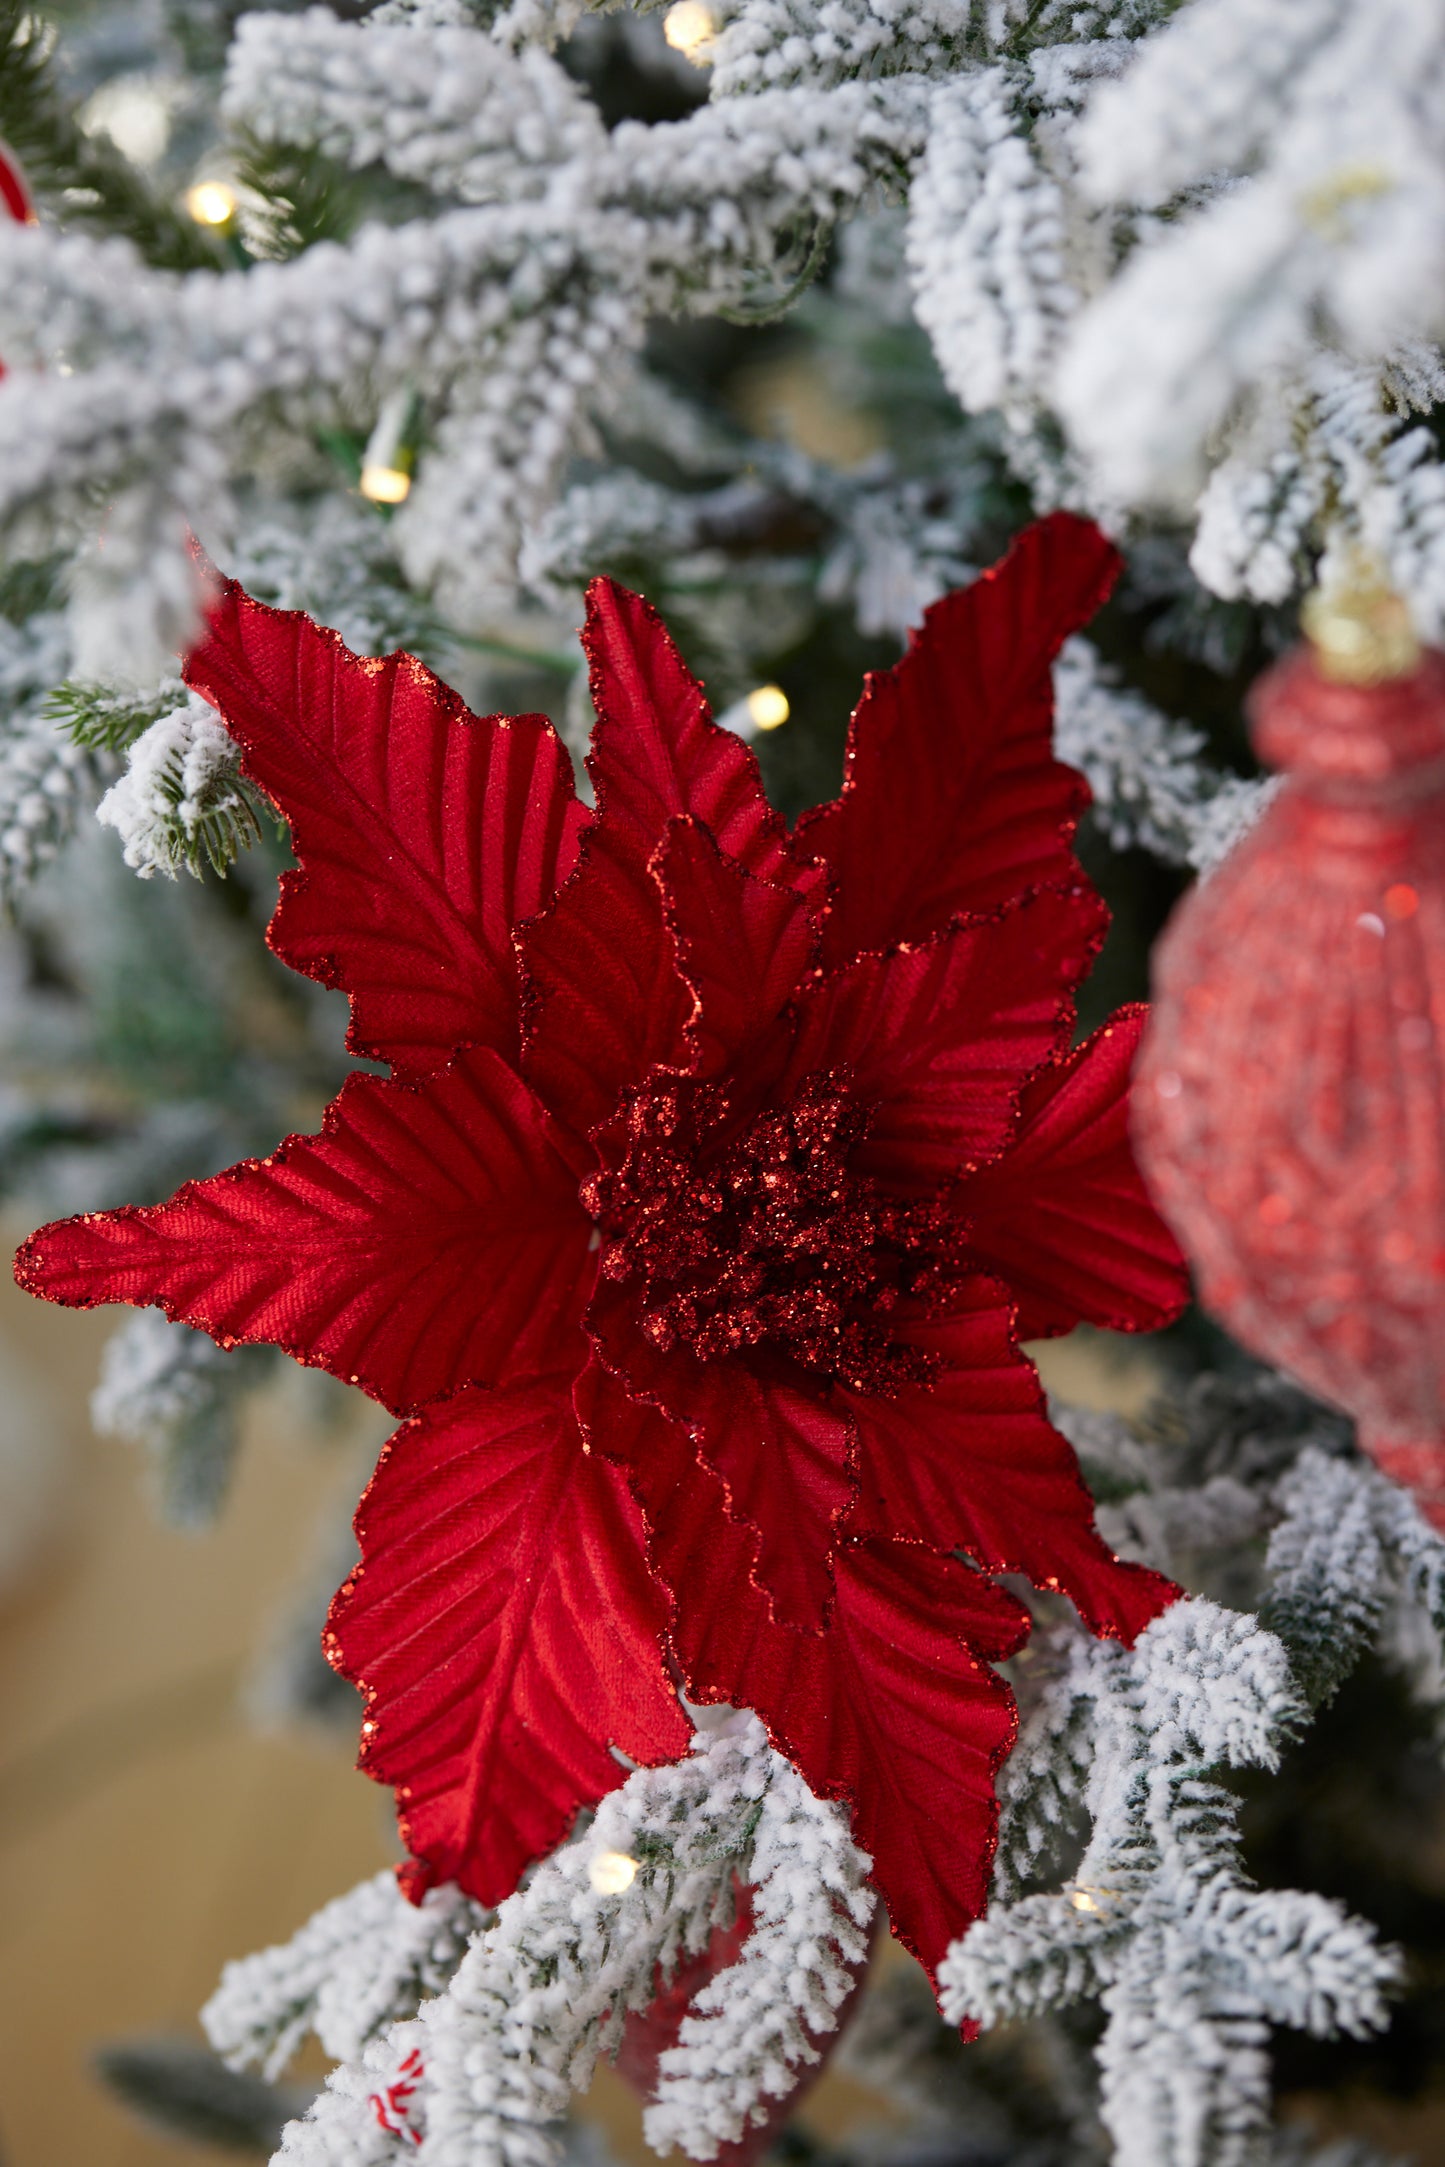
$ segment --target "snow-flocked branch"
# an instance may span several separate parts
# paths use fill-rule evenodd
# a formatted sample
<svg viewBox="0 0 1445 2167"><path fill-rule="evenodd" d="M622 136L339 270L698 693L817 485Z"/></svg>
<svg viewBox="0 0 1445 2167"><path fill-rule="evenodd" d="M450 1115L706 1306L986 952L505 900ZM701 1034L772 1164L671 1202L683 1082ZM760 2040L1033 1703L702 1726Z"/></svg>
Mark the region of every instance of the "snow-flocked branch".
<svg viewBox="0 0 1445 2167"><path fill-rule="evenodd" d="M589 1828L547 1860L472 1941L450 1981L412 2016L375 2035L333 2074L310 2115L289 2127L279 2158L306 2167L414 2157L421 2167L545 2167L557 2157L556 2130L572 2090L585 2087L600 2054L617 2051L629 2013L642 2010L681 1960L702 1956L716 1931L732 1921L739 1886L750 1883L756 1925L733 1963L696 2000L660 2075L658 2135L705 2160L767 2109L816 2053L809 2036L830 2030L864 1952L874 1899L864 1880L869 1862L852 1844L841 1809L812 1797L752 1716L735 1716L698 1735L686 1762L634 1773L600 1804ZM263 2043L283 2012L275 1996L249 2028L224 2012L245 2002L246 1968L218 1998L227 2035Z"/></svg>
<svg viewBox="0 0 1445 2167"><path fill-rule="evenodd" d="M0 609L0 903L14 901L69 836L80 813L93 805L110 768L105 753L73 744L58 726L47 697L69 672L70 648L64 613L58 608L46 606L10 617Z"/></svg>
<svg viewBox="0 0 1445 2167"><path fill-rule="evenodd" d="M749 1868L752 1924L737 1961L701 1988L681 2026L679 2040L661 2058L657 2096L643 2118L647 2139L660 2154L675 2146L697 2161L710 2159L766 2117L768 2099L787 2096L803 2069L821 2058L811 2038L832 2033L868 1947L868 1925L876 1900L863 1879L867 1861L847 1837L839 1812L814 1798L795 1769L777 1764L761 1804Z"/></svg>
<svg viewBox="0 0 1445 2167"><path fill-rule="evenodd" d="M417 1905L402 1895L393 1872L385 1870L323 1907L289 1942L227 1964L219 1986L201 2013L210 2042L233 2068L256 2067L273 2080L286 2068L308 2034L314 2033L326 2053L340 2061L359 2057L369 2043L399 2018L412 2015L424 1997L441 1992L454 1975L472 1938L485 1928L490 1915L450 1884L428 1891Z"/></svg>
<svg viewBox="0 0 1445 2167"><path fill-rule="evenodd" d="M1092 1831L1069 1885L998 1906L952 1947L940 1972L942 2008L952 2019L1024 2017L1087 1994L1101 1999L1108 2023L1099 2049L1102 2112L1122 2167L1241 2167L1255 2155L1268 2121L1267 2025L1286 2022L1322 2034L1378 2028L1399 1965L1366 1926L1316 1894L1257 1890L1239 1861L1236 1798L1211 1775L1217 1765L1276 1767L1283 1742L1305 1718L1283 1644L1251 1619L1199 1598L1174 1604L1127 1650L1058 1629L1054 1670L1005 1773L1001 1868L1006 1888L1054 1835L1063 1808L1082 1808Z"/></svg>
<svg viewBox="0 0 1445 2167"><path fill-rule="evenodd" d="M230 59L225 106L230 121L271 146L391 173L436 200L437 214L229 274L148 272L122 242L0 232L0 349L51 373L0 390L0 530L71 549L87 533L97 492L112 500L103 551L85 550L73 578L81 670L140 666L194 623L197 595L183 548L187 518L219 549L239 520L233 490L286 432L302 441L339 423L365 433L389 396L418 399L424 455L394 536L409 579L461 619L507 601L526 532L551 504L566 461L616 394L648 316L773 306L816 259L818 241L883 187L911 194L907 241L918 315L963 406L1005 416L1005 451L1039 496L1102 509L1210 480L1195 565L1214 591L1276 602L1294 590L1341 517L1380 550L1430 630L1445 613L1445 487L1429 433L1399 427L1400 352L1414 339L1420 396L1440 396L1426 266L1445 231L1445 179L1435 148L1445 49L1425 10L1392 0L1387 36L1371 0L1303 0L1284 23L1258 0L1143 0L1087 6L838 0L820 13L796 0L744 0L715 10L710 103L681 121L604 129L598 112L549 50L577 13L529 3L483 27L461 6L383 9L362 25L320 11L243 17ZM1359 371L1365 391L1344 409L1317 380L1331 366ZM1056 438L1057 405L1083 461Z"/></svg>
<svg viewBox="0 0 1445 2167"><path fill-rule="evenodd" d="M108 1341L90 1408L96 1430L144 1446L151 1457L154 1485L162 1515L176 1525L192 1529L213 1521L228 1489L237 1443L241 1400L273 1371L273 1350L250 1348L224 1351L207 1335L148 1308L129 1317Z"/></svg>
<svg viewBox="0 0 1445 2167"><path fill-rule="evenodd" d="M97 818L120 835L125 863L146 879L159 871L172 879L184 867L199 878L203 862L220 871L259 834L261 812L256 793L240 778L240 751L214 709L196 693L180 689L177 705L157 718L128 748L125 771L97 806Z"/></svg>
<svg viewBox="0 0 1445 2167"><path fill-rule="evenodd" d="M903 174L922 146L928 85L916 76L711 105L683 122L602 130L558 65L541 52L519 59L483 31L359 26L280 16L241 44L231 110L256 124L297 58L286 122L305 141L362 164L381 154L463 204L399 229L367 225L350 245L320 244L296 261L180 280L145 270L118 242L0 232L0 348L58 374L0 390L0 531L48 534L82 522L97 490L117 495L82 601L102 631L84 647L83 672L98 644L133 665L151 645L174 646L197 607L183 528L204 507L223 540L231 520L226 486L280 422L303 435L341 419L369 425L387 396L405 388L426 404L434 445L394 531L410 576L463 614L512 585L522 526L542 508L588 414L651 314L745 305L771 293L806 236L854 210L876 183ZM475 131L463 146L435 112L402 107L394 138L380 117L396 40L422 82L491 86ZM119 622L119 598L141 589L147 606ZM502 173L531 175L496 199ZM267 93L252 111L258 53Z"/></svg>
<svg viewBox="0 0 1445 2167"><path fill-rule="evenodd" d="M1083 320L1059 382L1063 413L1107 486L1131 500L1186 492L1203 478L1207 441L1259 381L1303 366L1319 348L1320 331L1361 361L1381 360L1403 340L1438 336L1445 249L1445 165L1440 152L1445 95L1445 30L1436 11L1407 0L1303 0L1284 10L1264 0L1198 0L1141 45L1131 68L1094 98L1077 137L1083 182L1095 202L1141 212L1142 244ZM1148 215L1171 202L1182 214L1157 223Z"/></svg>

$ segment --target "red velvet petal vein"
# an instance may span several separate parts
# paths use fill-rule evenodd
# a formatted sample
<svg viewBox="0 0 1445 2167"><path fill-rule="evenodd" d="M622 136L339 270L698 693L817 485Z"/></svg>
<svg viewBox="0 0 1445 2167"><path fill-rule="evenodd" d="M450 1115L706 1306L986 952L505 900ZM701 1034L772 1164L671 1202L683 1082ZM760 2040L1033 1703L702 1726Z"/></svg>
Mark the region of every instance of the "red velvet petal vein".
<svg viewBox="0 0 1445 2167"><path fill-rule="evenodd" d="M705 1076L721 1073L739 1053L756 1069L766 1052L757 1042L773 1026L813 959L816 941L813 917L797 890L751 874L721 850L707 829L695 820L674 819L652 865L663 895L665 920L675 944L679 972L693 997L693 1011L684 1028L695 1070Z"/></svg>
<svg viewBox="0 0 1445 2167"><path fill-rule="evenodd" d="M901 663L869 678L850 730L843 791L836 800L805 815L797 830L798 846L825 859L836 887L824 934L826 961L837 964L862 951L929 937L960 912L991 909L1039 886L1077 878L1071 837L1089 794L1082 778L1055 758L1052 745L1053 699L1049 668L1062 643L1097 611L1114 585L1121 559L1095 526L1068 513L1056 513L1025 530L1003 560L971 585L932 605Z"/></svg>
<svg viewBox="0 0 1445 2167"><path fill-rule="evenodd" d="M609 1116L621 1093L656 1063L687 1061L686 1030L695 1002L680 973L652 863L672 819L688 817L705 827L720 849L752 876L815 896L821 876L811 861L795 859L782 821L768 804L752 752L712 720L703 694L650 604L610 581L598 580L589 588L585 641L598 717L588 764L596 788L597 817L584 842L579 867L552 905L519 932L526 1001L525 1070L542 1097L583 1134Z"/></svg>
<svg viewBox="0 0 1445 2167"><path fill-rule="evenodd" d="M910 1538L965 1550L988 1572L1020 1572L1036 1587L1066 1594L1094 1633L1128 1643L1179 1594L1173 1584L1146 1568L1117 1558L1102 1540L1094 1523L1094 1505L1070 1443L1050 1424L1036 1371L1017 1349L1006 1291L979 1280L975 1308L914 1336L935 1346L951 1365L926 1387L909 1387L886 1399L848 1395L858 1437L860 1493L852 1524L861 1535Z"/></svg>
<svg viewBox="0 0 1445 2167"><path fill-rule="evenodd" d="M932 1970L950 1943L984 1908L996 1834L995 1774L1015 1734L1013 1698L990 1664L1017 1650L1028 1630L1028 1614L1007 1594L961 1563L920 1547L883 1543L850 1544L837 1558L837 1606L825 1636L802 1633L776 1623L756 1582L756 1539L722 1512L717 1478L700 1467L680 1426L629 1399L595 1366L578 1383L578 1408L596 1450L623 1456L647 1521L650 1555L673 1596L671 1640L692 1698L753 1707L817 1794L846 1802L899 1936Z"/></svg>
<svg viewBox="0 0 1445 2167"><path fill-rule="evenodd" d="M783 820L768 804L754 753L737 735L714 722L702 686L685 665L665 625L650 604L613 581L599 578L588 589L584 642L597 718L588 765L605 818L634 835L638 848L650 856L674 816L691 815L705 823L721 849L757 877L788 883L796 877L815 887L816 871L795 862Z"/></svg>
<svg viewBox="0 0 1445 2167"><path fill-rule="evenodd" d="M723 1363L700 1362L683 1346L661 1352L639 1328L627 1293L600 1282L587 1316L588 1329L602 1360L634 1397L662 1409L687 1431L701 1460L719 1476L718 1507L753 1531L759 1548L758 1575L771 1611L782 1621L815 1632L825 1621L834 1593L832 1557L857 1490L852 1429L846 1410L829 1405L827 1394L806 1380L739 1359Z"/></svg>
<svg viewBox="0 0 1445 2167"><path fill-rule="evenodd" d="M1069 1058L1045 1070L1027 1086L1021 1100L1019 1131L1006 1152L970 1180L965 1203L974 1247L985 1266L1007 1280L1019 1305L1019 1337L1038 1338L1070 1330L1081 1321L1114 1330L1154 1330L1174 1320L1188 1299L1188 1270L1175 1242L1148 1195L1130 1147L1128 1121L1130 1075L1147 1011L1139 1004L1120 1010Z"/></svg>
<svg viewBox="0 0 1445 2167"><path fill-rule="evenodd" d="M352 997L352 1049L414 1075L440 1068L461 1045L484 1044L515 1060L520 1035L514 925L543 908L573 868L586 815L575 797L568 758L545 716L475 718L456 695L410 654L363 659L301 613L269 609L227 581L211 613L207 635L187 661L186 679L219 709L244 752L244 771L272 798L289 823L300 870L286 874L269 938L284 963Z"/></svg>
<svg viewBox="0 0 1445 2167"><path fill-rule="evenodd" d="M797 1002L797 1031L781 1093L817 1071L844 1066L858 1095L873 1111L872 1126L856 1160L861 1169L904 1191L931 1187L999 1154L1014 1131L1020 1088L1029 1074L1066 1047L1073 1026L1075 993L1104 937L1108 916L1094 891L1079 884L1065 891L1043 890L998 913L959 925L926 943L884 955L866 955L808 986Z"/></svg>
<svg viewBox="0 0 1445 2167"><path fill-rule="evenodd" d="M165 1205L90 1215L41 1229L18 1254L15 1276L32 1291L75 1307L117 1302L159 1306L223 1343L268 1342L363 1388L400 1414L474 1381L499 1383L581 1358L583 1343L578 1328L592 1273L589 1224L576 1199L577 1170L564 1154L564 1139L513 1073L494 1054L478 1048L420 1086L354 1075L330 1108L320 1136L288 1138L269 1159L243 1163L207 1180L187 1184Z"/></svg>
<svg viewBox="0 0 1445 2167"><path fill-rule="evenodd" d="M483 1903L496 1904L513 1890L522 1871L563 1839L579 1807L593 1804L621 1779L613 1745L636 1761L655 1765L685 1752L689 1731L661 1662L664 1604L645 1562L640 1514L619 1474L603 1460L582 1450L565 1374L496 1393L470 1391L416 1418L391 1439L359 1508L356 1522L363 1560L334 1603L325 1641L330 1659L367 1694L362 1765L376 1780L397 1786L403 1835L420 1869L407 1877L413 1896L437 1881L454 1880Z"/></svg>

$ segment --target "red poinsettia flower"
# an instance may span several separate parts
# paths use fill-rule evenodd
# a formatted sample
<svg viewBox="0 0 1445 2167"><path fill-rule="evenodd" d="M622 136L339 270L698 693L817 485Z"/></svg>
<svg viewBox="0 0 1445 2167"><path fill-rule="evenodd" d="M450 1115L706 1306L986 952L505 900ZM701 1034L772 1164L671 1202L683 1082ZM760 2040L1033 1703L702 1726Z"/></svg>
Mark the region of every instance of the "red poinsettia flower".
<svg viewBox="0 0 1445 2167"><path fill-rule="evenodd" d="M1071 1597L1095 1631L1131 1638L1175 1591L1110 1554L1019 1340L1090 1322L1147 1329L1178 1311L1185 1277L1128 1153L1125 1086L1143 1015L1128 1009L1072 1051L1075 993L1103 938L1106 913L1071 852L1085 785L1052 757L1050 661L1114 580L1115 553L1090 525L1060 514L1031 529L998 568L933 608L903 662L864 688L840 796L789 831L765 800L752 752L718 725L650 606L605 580L588 594L596 814L577 804L567 757L543 717L478 718L410 656L359 661L330 633L225 586L187 677L227 718L252 777L289 819L299 870L285 874L270 944L291 967L351 994L351 1047L393 1071L350 1078L322 1128L149 1208L88 1215L36 1234L16 1263L22 1285L64 1303L153 1302L223 1342L270 1341L361 1386L403 1417L357 1515L364 1560L336 1601L327 1649L368 1694L363 1763L397 1790L414 1891L447 1877L491 1903L618 1777L614 1751L655 1763L686 1745L676 1692L752 1706L818 1793L848 1800L899 1933L931 1963L982 1903L994 1823L992 1776L1013 1735L1013 1707L991 1664L1020 1645L1028 1615L992 1575L1010 1570Z"/></svg>

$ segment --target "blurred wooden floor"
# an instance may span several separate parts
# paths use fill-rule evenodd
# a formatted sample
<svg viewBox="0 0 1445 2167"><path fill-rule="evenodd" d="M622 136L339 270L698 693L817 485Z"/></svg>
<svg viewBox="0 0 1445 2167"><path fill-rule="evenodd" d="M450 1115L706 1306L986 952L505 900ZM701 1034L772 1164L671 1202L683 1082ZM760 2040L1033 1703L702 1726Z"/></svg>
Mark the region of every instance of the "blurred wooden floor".
<svg viewBox="0 0 1445 2167"><path fill-rule="evenodd" d="M260 1408L231 1505L214 1533L187 1537L158 1525L143 1497L138 1452L91 1434L85 1405L112 1317L50 1310L16 1291L6 1272L0 1286L0 1425L15 1418L10 1382L49 1406L56 1446L68 1456L66 1491L50 1549L23 1590L0 1606L0 2154L8 2167L142 2167L218 2160L218 2153L176 2145L134 2124L89 2075L87 2057L96 2042L162 2031L191 2032L223 1958L286 1936L321 1902L374 1870L388 1858L386 1798L339 1755L307 1740L256 1737L236 1709L236 1683L308 1554L315 1516L339 1477L335 1458L269 1429Z"/></svg>

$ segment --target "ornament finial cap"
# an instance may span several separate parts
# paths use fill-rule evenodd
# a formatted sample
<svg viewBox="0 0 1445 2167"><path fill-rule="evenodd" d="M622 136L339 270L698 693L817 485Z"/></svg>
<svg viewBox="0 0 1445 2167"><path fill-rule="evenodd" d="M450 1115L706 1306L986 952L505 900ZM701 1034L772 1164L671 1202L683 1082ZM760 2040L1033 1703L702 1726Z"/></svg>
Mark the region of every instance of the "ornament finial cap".
<svg viewBox="0 0 1445 2167"><path fill-rule="evenodd" d="M1361 685L1375 684L1411 675L1419 665L1422 651L1405 604L1388 584L1378 564L1361 552L1352 558L1338 577L1326 580L1306 597L1300 617L1320 675L1334 682Z"/></svg>

